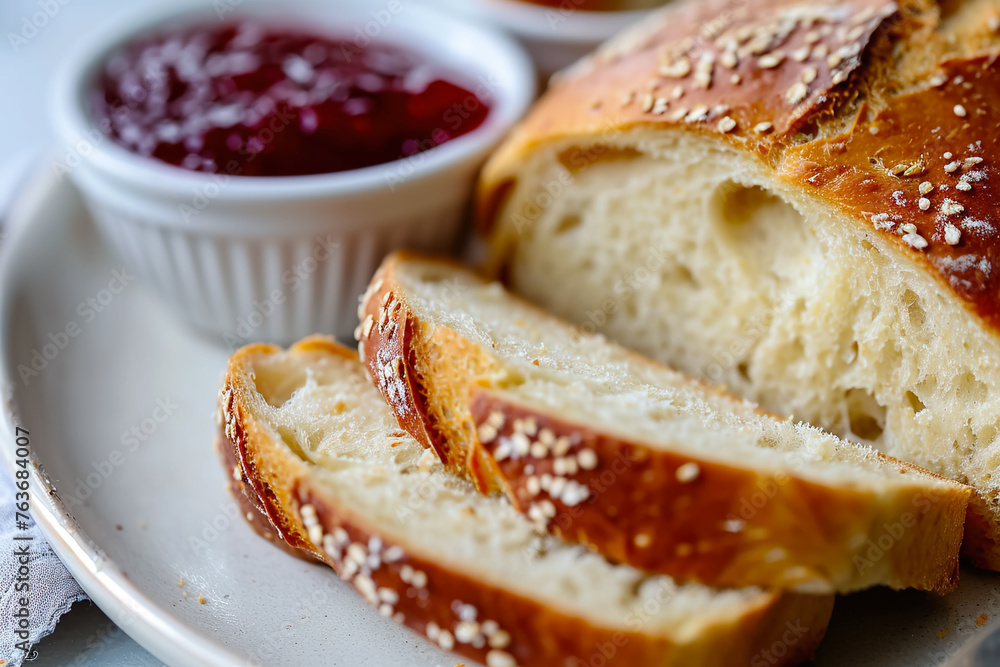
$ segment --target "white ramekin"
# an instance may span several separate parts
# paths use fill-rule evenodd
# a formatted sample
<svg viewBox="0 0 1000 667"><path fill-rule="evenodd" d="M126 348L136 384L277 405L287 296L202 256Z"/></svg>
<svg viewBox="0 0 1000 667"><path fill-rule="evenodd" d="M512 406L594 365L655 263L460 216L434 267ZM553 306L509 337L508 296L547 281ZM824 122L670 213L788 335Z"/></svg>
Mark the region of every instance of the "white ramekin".
<svg viewBox="0 0 1000 667"><path fill-rule="evenodd" d="M144 12L118 22L69 55L54 84L54 123L58 144L54 168L65 172L79 188L100 231L133 270L165 298L188 321L234 347L252 339L286 343L316 331L348 338L356 323L357 300L384 254L399 247L438 252L453 250L461 235L478 168L513 123L524 113L535 93L535 75L528 57L516 42L487 28L407 0L293 0L283 2L248 0L220 3L187 0L156 13ZM347 172L309 176L275 177L222 176L193 172L132 153L112 141L88 111L85 96L97 70L110 52L142 33L201 20L210 24L220 20L219 6L227 9L222 18L256 17L347 38L382 40L425 55L465 75L477 96L487 99L492 110L483 124L471 132L411 158Z"/></svg>
<svg viewBox="0 0 1000 667"><path fill-rule="evenodd" d="M560 7L551 7L512 0L433 0L439 7L500 27L517 38L531 54L540 74L546 77L572 64L595 49L599 45L633 23L648 15L650 10L606 12L576 10L574 0L565 0Z"/></svg>

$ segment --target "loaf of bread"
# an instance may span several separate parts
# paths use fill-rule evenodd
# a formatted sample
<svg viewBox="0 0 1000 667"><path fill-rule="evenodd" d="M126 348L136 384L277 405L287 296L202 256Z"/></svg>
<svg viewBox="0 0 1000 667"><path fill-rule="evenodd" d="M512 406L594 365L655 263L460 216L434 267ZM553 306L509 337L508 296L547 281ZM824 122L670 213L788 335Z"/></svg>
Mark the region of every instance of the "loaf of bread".
<svg viewBox="0 0 1000 667"><path fill-rule="evenodd" d="M718 590L695 584L680 585L666 576L650 576L627 566L613 565L584 549L541 534L502 499L479 495L471 484L445 471L426 450L400 430L352 351L319 336L300 342L287 351L269 345L250 345L232 356L220 396L219 415L222 445L254 512L260 510L283 541L330 565L382 614L422 634L438 646L493 667L551 667L555 665L603 665L676 667L748 664L792 665L809 659L823 634L832 608L832 597L769 592L756 588Z"/></svg>
<svg viewBox="0 0 1000 667"><path fill-rule="evenodd" d="M815 592L848 591L879 584L945 591L957 582L958 557L970 489L812 428L760 412L755 407L593 335L584 334L454 264L397 253L384 261L362 301L359 349L373 379L404 428L455 471L469 475L483 492L505 491L519 510L547 530L641 569L715 585L761 585Z"/></svg>
<svg viewBox="0 0 1000 667"><path fill-rule="evenodd" d="M978 566L1000 569L1000 265L1000 162L1000 3L995 0L794 2L779 0L699 0L671 5L563 75L484 170L478 208L481 228L491 238L491 270L517 292L587 330L602 332L638 351L727 388L773 411L802 419L977 488L966 532L966 550Z"/></svg>

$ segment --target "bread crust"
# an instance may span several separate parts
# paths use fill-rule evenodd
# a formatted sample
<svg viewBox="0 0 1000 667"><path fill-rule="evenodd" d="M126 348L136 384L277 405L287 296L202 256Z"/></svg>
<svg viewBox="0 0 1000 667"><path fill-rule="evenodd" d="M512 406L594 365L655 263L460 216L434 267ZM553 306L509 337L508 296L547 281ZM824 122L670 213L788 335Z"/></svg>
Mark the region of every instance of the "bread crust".
<svg viewBox="0 0 1000 667"><path fill-rule="evenodd" d="M585 544L612 560L645 570L713 585L761 585L817 592L848 591L879 584L945 592L957 586L959 551L970 488L880 454L903 474L914 474L913 484L879 496L844 484L826 485L801 478L793 472L766 473L751 467L726 466L706 457L678 453L572 423L476 384L494 370L491 355L446 327L422 321L407 304L405 292L393 272L413 254L397 252L382 264L360 309L374 324L361 330L359 346L371 377L393 410L400 425L455 472L469 476L483 493L504 492L516 507L554 535ZM512 438L518 425L533 444L548 429L551 438L565 437L573 444L558 456L496 456L500 437ZM561 478L558 494L539 488L543 477ZM557 468L556 458L573 459L571 474ZM461 375L463 364L482 369L482 375ZM938 488L921 481L918 474L947 482ZM583 450L589 451L587 464L580 465ZM470 361L472 354L484 358L478 363ZM533 423L527 434L522 424ZM436 370L426 371L432 359Z"/></svg>
<svg viewBox="0 0 1000 667"><path fill-rule="evenodd" d="M993 158L1000 147L1000 125L994 112L1000 99L1000 32L989 32L990 20L1000 16L1000 7L979 3L978 15L962 16L971 28L943 28L936 3L859 0L839 3L841 20L830 21L832 32L814 43L835 55L844 43L837 36L846 28L852 57L840 58L837 67L793 57L816 26L801 20L787 36L761 56L743 55L732 70L717 63L726 49L717 45L744 29L775 23L814 2L749 0L708 0L665 9L642 30L605 48L555 83L484 169L479 189L478 218L480 229L489 232L503 215L503 200L516 180L519 166L539 147L578 137L583 142L632 130L671 129L709 135L761 161L777 178L843 212L866 230L889 241L952 292L990 328L1000 332L1000 237L997 233L1000 176ZM657 77L663 53L681 52L688 63L696 63L704 52L714 54L713 79L706 89L695 82L695 66L683 77ZM662 82L651 95L670 101L666 114L643 109L642 99L651 79ZM806 76L809 94L796 104L788 102L787 92ZM920 49L927 57L917 63L888 55L894 49ZM716 109L703 119L677 118L670 112L697 108ZM945 240L948 223L964 231L954 246ZM779 52L784 55L776 67L763 67L759 60ZM910 223L928 244L924 247L901 229ZM967 180L972 187L963 191L954 187L971 172L984 173ZM961 223L966 217L986 222L967 229ZM670 88L681 85L684 95L674 100ZM932 192L919 192L924 181L936 186ZM928 198L931 208L921 211L919 199ZM762 122L771 125L766 132L753 130ZM735 127L719 122L724 116L734 119ZM976 256L977 262L955 261L964 256ZM982 158L976 165L965 164L966 158ZM950 199L965 210L944 206ZM944 168L957 161L960 165L950 172ZM731 81L733 73L741 76L739 85ZM717 37L706 40L706 29Z"/></svg>
<svg viewBox="0 0 1000 667"><path fill-rule="evenodd" d="M682 643L644 632L641 619L631 629L598 627L583 619L498 587L485 584L466 572L442 565L415 546L392 541L376 523L334 499L303 461L267 435L247 408L254 357L283 352L274 346L250 345L233 355L220 395L221 444L228 457L224 465L236 460L245 483L242 488L254 507L261 507L279 538L311 557L326 563L382 613L421 635L435 635L439 645L488 666L550 667L577 655L576 665L590 665L596 655L600 664L676 666L744 664L774 647L782 648L781 657L768 653L768 665L794 665L810 659L823 636L832 609L833 597L761 592L759 596ZM510 638L500 649L454 641L456 600L476 608L480 620L493 619ZM289 351L316 350L350 358L354 353L321 336L295 344ZM364 548L367 562L374 554L380 554L378 567L359 567L349 554ZM448 643L432 627L450 631ZM421 572L418 584L412 573ZM399 550L390 558L394 546Z"/></svg>
<svg viewBox="0 0 1000 667"><path fill-rule="evenodd" d="M556 82L484 168L477 199L477 227L491 238L490 272L502 277L506 259L521 230L511 221L524 214L507 206L522 167L537 150L567 145L560 157L571 172L576 166L574 150L582 153L584 165L622 149L606 138L665 131L706 136L748 156L788 191L825 204L863 231L898 250L898 256L953 295L990 336L1000 334L1000 170L995 156L1000 155L1000 28L1000 3L861 0L839 3L843 16L814 24L799 20L788 34L768 45L763 54L749 54L740 32L771 26L815 4L793 0L711 0L672 4L638 30L615 41ZM964 550L978 566L1000 569L997 501L976 493ZM738 64L730 69L722 62L730 39L738 40ZM710 84L696 70L705 53L712 53ZM647 94L667 101L665 111L644 104ZM659 76L665 58L667 66L685 62L669 76ZM782 57L776 66L761 59L777 53ZM850 45L847 59L836 56L844 43ZM810 45L810 56L802 61L797 54ZM696 106L710 111L692 118Z"/></svg>

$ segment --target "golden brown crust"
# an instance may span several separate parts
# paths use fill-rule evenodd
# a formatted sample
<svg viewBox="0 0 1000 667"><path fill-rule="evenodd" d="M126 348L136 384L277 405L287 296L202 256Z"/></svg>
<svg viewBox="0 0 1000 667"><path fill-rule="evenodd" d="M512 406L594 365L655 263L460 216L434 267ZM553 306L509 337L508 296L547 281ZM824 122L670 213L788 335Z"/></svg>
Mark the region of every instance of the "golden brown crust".
<svg viewBox="0 0 1000 667"><path fill-rule="evenodd" d="M790 148L779 173L787 181L807 187L812 195L865 223L909 253L915 263L938 276L994 330L1000 330L1000 246L997 242L1000 204L1000 177L995 160L1000 151L1000 64L993 55L940 63L941 83L894 99L876 114L863 105L851 127L835 136ZM901 167L915 171L912 175L891 173Z"/></svg>
<svg viewBox="0 0 1000 667"><path fill-rule="evenodd" d="M861 587L878 583L946 592L958 583L958 553L969 490L952 484L938 490L916 485L899 499L874 499L870 492L810 482L791 473L764 474L753 469L720 464L704 457L667 451L596 432L548 415L477 387L471 396L471 414L478 431L489 430L489 441L481 437L487 451L497 460L515 506L561 537L586 544L612 559L645 570L722 586L752 584L824 590L830 586ZM876 546L883 533L893 538L890 548L872 549L875 559L851 543L860 536ZM886 580L864 578L865 573L882 557L893 562ZM515 441L518 431L531 450L520 455L502 443ZM912 473L913 467L900 465L899 474ZM546 501L552 504L550 517L543 511ZM534 446L549 441L552 447Z"/></svg>
<svg viewBox="0 0 1000 667"><path fill-rule="evenodd" d="M447 327L421 321L407 304L405 294L393 272L413 254L397 253L384 262L360 308L373 325L361 327L359 346L376 385L396 414L399 424L427 447L433 448L450 470L470 477L483 492L503 491L518 509L562 538L586 544L607 557L649 571L714 585L761 585L809 590L851 590L877 584L947 592L957 584L959 551L970 488L951 482L936 488L915 478L913 485L877 497L843 484L823 485L789 473L764 473L754 468L722 465L706 458L666 450L573 424L476 385L498 366L492 356ZM528 446L535 443L548 430L545 456L497 452L501 439L520 437ZM934 476L910 464L882 456L906 473ZM564 451L553 457L553 439L565 438ZM890 544L879 547L878 540L888 533Z"/></svg>
<svg viewBox="0 0 1000 667"><path fill-rule="evenodd" d="M231 462L237 461L248 499L263 508L281 539L329 565L382 614L437 642L439 646L491 666L549 667L573 656L585 661L595 654L603 656L602 664L619 665L653 664L662 666L743 664L778 644L787 651L767 664L794 665L810 659L825 631L834 598L762 592L757 600L704 630L703 635L678 645L644 631L645 612L638 608L634 618L624 619L625 628L596 627L585 620L498 587L485 584L464 572L445 567L406 544L391 541L370 521L336 500L310 473L307 465L260 430L245 406L254 356L280 352L279 348L257 345L242 349L233 356L220 396L220 426L224 427L222 445L227 473ZM347 357L353 353L327 339L312 338L291 348L320 350ZM474 639L464 642L457 639L463 614L474 619L463 627ZM485 621L493 621L498 631L488 633Z"/></svg>

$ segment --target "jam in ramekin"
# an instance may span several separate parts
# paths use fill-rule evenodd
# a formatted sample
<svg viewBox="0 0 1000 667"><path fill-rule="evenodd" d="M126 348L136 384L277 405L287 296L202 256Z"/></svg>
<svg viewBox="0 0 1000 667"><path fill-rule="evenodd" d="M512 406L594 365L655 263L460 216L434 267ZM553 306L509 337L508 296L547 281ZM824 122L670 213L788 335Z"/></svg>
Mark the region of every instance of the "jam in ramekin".
<svg viewBox="0 0 1000 667"><path fill-rule="evenodd" d="M108 58L92 90L91 107L97 118L110 120L110 137L130 151L193 171L250 176L286 176L331 173L377 165L423 152L479 127L490 112L486 99L455 81L460 78L443 67L397 47L376 43L360 46L350 39L333 39L297 30L272 28L246 21L207 27L192 27L147 37L126 46Z"/></svg>

